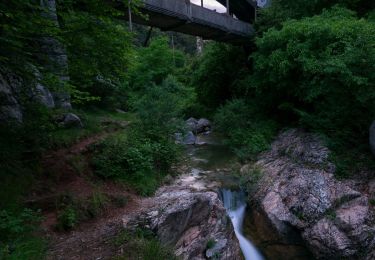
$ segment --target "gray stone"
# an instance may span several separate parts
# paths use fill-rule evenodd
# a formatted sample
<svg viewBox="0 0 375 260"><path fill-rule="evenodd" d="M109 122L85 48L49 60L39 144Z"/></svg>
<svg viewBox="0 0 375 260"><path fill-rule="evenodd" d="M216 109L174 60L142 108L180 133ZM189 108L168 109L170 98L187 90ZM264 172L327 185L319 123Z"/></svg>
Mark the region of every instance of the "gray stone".
<svg viewBox="0 0 375 260"><path fill-rule="evenodd" d="M208 119L202 118L198 120L196 128L196 132L198 133L202 133L210 130L211 128L211 123Z"/></svg>
<svg viewBox="0 0 375 260"><path fill-rule="evenodd" d="M249 181L250 199L258 204L278 235L286 240L291 236L292 230L297 230L310 248L316 257L342 258L351 257L364 250L368 250L375 246L375 241L371 242L375 236L374 218L370 211L367 196L353 189L348 183L339 181L334 178L335 167L328 161L329 151L317 136L298 130L292 129L280 134L271 146L271 150L262 154L256 164L242 167L241 172ZM261 173L254 186L254 169Z"/></svg>
<svg viewBox="0 0 375 260"><path fill-rule="evenodd" d="M211 124L209 120L207 119L202 118L198 120L194 118L188 118L190 119L186 120L186 128L190 131L191 131L195 134L203 133L208 131L211 130Z"/></svg>
<svg viewBox="0 0 375 260"><path fill-rule="evenodd" d="M195 131L197 123L198 123L198 120L192 117L188 119L187 118L186 123L187 129L190 131Z"/></svg>
<svg viewBox="0 0 375 260"><path fill-rule="evenodd" d="M72 113L67 113L69 114L65 114L60 122L60 125L67 128L79 127L83 127L83 125L79 117L76 115Z"/></svg>
<svg viewBox="0 0 375 260"><path fill-rule="evenodd" d="M206 245L210 237L214 238L218 241L210 254L221 255L220 259L229 260L242 259L239 245L232 228L228 221L225 209L222 204L218 196L215 192L195 192L182 186L174 186L172 185L161 188L153 199L156 203L155 206L149 208L144 212L128 219L124 219L124 224L127 229L147 228L155 232L162 244L167 245L174 248L176 256L182 259L205 259L207 251Z"/></svg>
<svg viewBox="0 0 375 260"><path fill-rule="evenodd" d="M18 93L21 89L22 85L20 78L16 77L17 76L6 72L4 70L0 70L0 122L6 123L7 122L13 122L22 123L23 118L22 109L20 104L17 99Z"/></svg>
<svg viewBox="0 0 375 260"><path fill-rule="evenodd" d="M196 141L196 136L192 133L194 132L189 131L184 137L183 140L183 144L188 145L194 145Z"/></svg>
<svg viewBox="0 0 375 260"><path fill-rule="evenodd" d="M347 236L344 232L340 231L334 223L330 219L324 218L319 221L311 228L305 230L303 236L314 255L319 258L337 259L341 257L350 257L357 251L353 249L353 243Z"/></svg>
<svg viewBox="0 0 375 260"><path fill-rule="evenodd" d="M35 88L35 100L48 108L54 108L55 106L54 100L52 95L48 89L39 83L38 83Z"/></svg>
<svg viewBox="0 0 375 260"><path fill-rule="evenodd" d="M53 94L54 102L56 107L61 108L66 110L71 109L70 96L68 92L64 90L64 83L69 80L68 69L68 59L66 50L63 44L53 37L42 37L38 39L40 50L39 59L44 62L44 66L56 75L61 81L60 85L60 89ZM41 7L44 8L44 12L42 14L50 20L55 27L59 27L58 18L56 8L56 0L41 0L40 3Z"/></svg>
<svg viewBox="0 0 375 260"><path fill-rule="evenodd" d="M375 122L374 120L370 127L369 132L369 142L372 153L375 155Z"/></svg>

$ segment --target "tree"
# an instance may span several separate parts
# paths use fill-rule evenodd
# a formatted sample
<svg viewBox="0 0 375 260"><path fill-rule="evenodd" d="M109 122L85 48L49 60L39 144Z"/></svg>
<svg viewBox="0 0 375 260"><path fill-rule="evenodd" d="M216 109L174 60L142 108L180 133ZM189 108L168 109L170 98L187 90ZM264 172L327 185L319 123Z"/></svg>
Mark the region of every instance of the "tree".
<svg viewBox="0 0 375 260"><path fill-rule="evenodd" d="M258 50L252 56L255 62L254 72L249 81L249 88L256 92L257 99L267 101L267 108L277 113L284 110L290 115L297 115L300 123L309 128L322 131L332 136L339 136L347 141L351 140L355 141L360 137L366 138L369 124L375 117L375 94L374 90L375 86L375 28L372 23L364 19L358 19L353 12L346 9L336 7L331 10L326 10L320 15L298 20L291 20L283 23L281 29L271 29L258 38L256 42Z"/></svg>

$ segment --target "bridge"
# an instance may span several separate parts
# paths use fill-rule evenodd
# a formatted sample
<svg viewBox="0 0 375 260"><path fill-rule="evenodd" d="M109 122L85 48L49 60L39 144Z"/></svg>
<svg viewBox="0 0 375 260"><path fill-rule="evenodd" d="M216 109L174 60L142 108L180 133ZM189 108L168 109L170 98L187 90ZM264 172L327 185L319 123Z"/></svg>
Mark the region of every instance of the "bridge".
<svg viewBox="0 0 375 260"><path fill-rule="evenodd" d="M205 39L240 45L248 43L250 38L254 35L254 30L251 24L255 18L256 3L252 0L218 0L218 2L227 7L227 13L221 13L190 3L190 0L143 0L143 4L140 8L142 15L137 15L127 11L124 18L127 20L131 19L132 22L159 28L164 31L174 31L201 37ZM119 10L128 10L127 5L122 1L117 3Z"/></svg>

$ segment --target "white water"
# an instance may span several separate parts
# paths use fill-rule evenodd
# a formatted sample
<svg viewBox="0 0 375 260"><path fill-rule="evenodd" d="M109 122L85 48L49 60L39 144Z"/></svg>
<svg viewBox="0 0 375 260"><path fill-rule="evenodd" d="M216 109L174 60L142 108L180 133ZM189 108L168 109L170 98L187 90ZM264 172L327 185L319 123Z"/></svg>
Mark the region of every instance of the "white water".
<svg viewBox="0 0 375 260"><path fill-rule="evenodd" d="M245 197L242 192L234 191L223 189L221 192L223 203L232 222L236 236L239 241L241 249L246 260L263 260L263 258L254 245L248 240L243 236L242 229L245 213L246 206Z"/></svg>

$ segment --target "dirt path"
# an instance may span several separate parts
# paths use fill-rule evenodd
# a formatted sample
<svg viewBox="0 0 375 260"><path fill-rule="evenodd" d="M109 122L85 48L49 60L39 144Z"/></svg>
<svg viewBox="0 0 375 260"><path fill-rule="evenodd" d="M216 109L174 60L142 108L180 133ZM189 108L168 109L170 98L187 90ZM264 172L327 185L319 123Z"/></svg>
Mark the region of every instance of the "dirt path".
<svg viewBox="0 0 375 260"><path fill-rule="evenodd" d="M89 146L109 136L112 133L102 133L82 140L68 148L65 148L50 152L43 157L42 162L44 177L37 181L32 193L27 199L26 203L41 209L44 219L41 225L43 233L49 244L47 255L47 259L109 259L116 255L121 254L121 248L116 248L113 242L114 237L122 230L122 218L131 214L137 214L141 210L148 207L152 200L139 197L132 190L121 184L110 181L103 182L93 174L88 162L90 157L88 149ZM93 194L99 192L109 198L119 197L127 199L125 205L120 206L109 203L100 215L92 219L83 222L78 225L71 231L56 231L58 211L56 203L60 197L68 194L75 199L82 199L89 198ZM79 162L85 164L83 172L78 172L76 168L72 166L72 161L76 158L82 161Z"/></svg>

